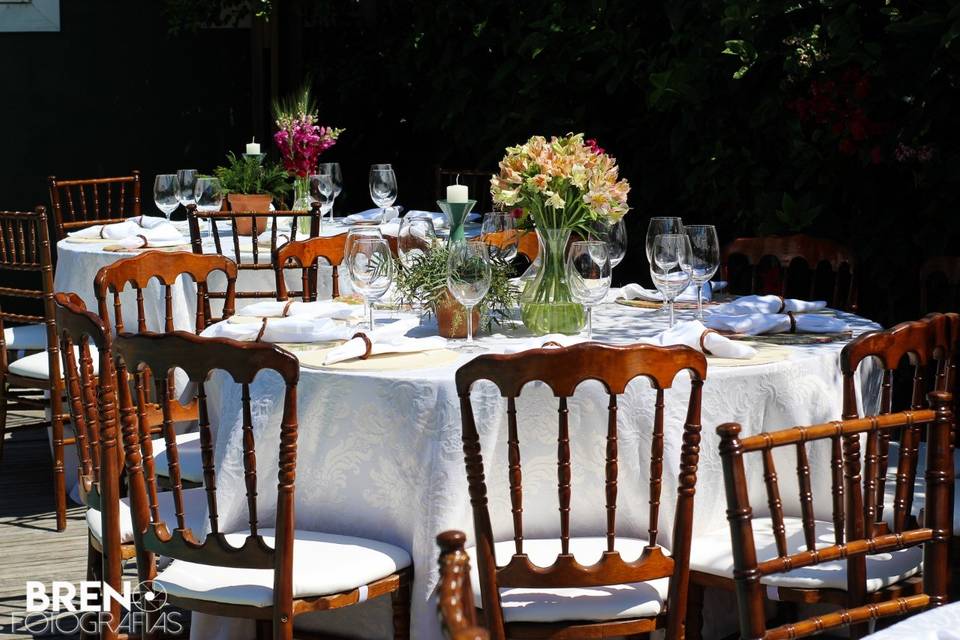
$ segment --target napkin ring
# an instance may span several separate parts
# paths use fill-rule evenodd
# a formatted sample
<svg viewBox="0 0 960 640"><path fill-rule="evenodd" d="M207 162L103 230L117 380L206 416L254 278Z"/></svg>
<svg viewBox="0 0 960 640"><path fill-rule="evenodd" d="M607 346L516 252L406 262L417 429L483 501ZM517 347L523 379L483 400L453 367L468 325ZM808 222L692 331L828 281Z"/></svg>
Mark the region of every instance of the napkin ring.
<svg viewBox="0 0 960 640"><path fill-rule="evenodd" d="M106 226L105 224L102 224L99 233L100 238L103 239L108 239L104 235L104 233Z"/></svg>
<svg viewBox="0 0 960 640"><path fill-rule="evenodd" d="M559 343L555 341L547 341L542 344L541 348L554 347L561 348L564 346Z"/></svg>
<svg viewBox="0 0 960 640"><path fill-rule="evenodd" d="M708 328L704 330L701 334L699 339L699 343L701 350L704 354L710 356L714 354L705 346L705 339L707 335L712 334L720 334L716 331Z"/></svg>
<svg viewBox="0 0 960 640"><path fill-rule="evenodd" d="M260 342L264 335L267 325L268 318L263 316L262 320L262 324L258 333L254 341L255 342Z"/></svg>
<svg viewBox="0 0 960 640"><path fill-rule="evenodd" d="M289 315L289 310L292 305L295 301L293 300L289 300L285 305L282 310L281 315L283 317L288 317Z"/></svg>
<svg viewBox="0 0 960 640"><path fill-rule="evenodd" d="M146 236L141 234L137 234L136 237L142 239L143 243L142 245L139 245L144 248L148 246L149 242L147 237Z"/></svg>
<svg viewBox="0 0 960 640"><path fill-rule="evenodd" d="M797 333L797 324L795 316L791 310L786 313L790 321L790 326L789 333Z"/></svg>
<svg viewBox="0 0 960 640"><path fill-rule="evenodd" d="M372 343L370 339L366 334L362 332L358 332L351 337L351 340L358 338L362 339L365 344L365 353L359 357L362 361L368 359L371 354L372 350Z"/></svg>
<svg viewBox="0 0 960 640"><path fill-rule="evenodd" d="M786 302L783 296L776 296L779 300L780 304L779 308L776 313L783 313L786 307Z"/></svg>

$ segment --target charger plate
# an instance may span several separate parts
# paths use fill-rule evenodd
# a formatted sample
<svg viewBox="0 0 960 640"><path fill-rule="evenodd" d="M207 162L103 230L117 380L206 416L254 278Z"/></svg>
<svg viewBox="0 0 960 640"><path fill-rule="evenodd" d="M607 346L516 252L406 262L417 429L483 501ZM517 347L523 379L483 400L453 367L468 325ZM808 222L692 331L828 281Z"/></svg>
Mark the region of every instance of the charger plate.
<svg viewBox="0 0 960 640"><path fill-rule="evenodd" d="M660 309L663 303L659 301L653 301L638 299L629 300L624 298L618 298L614 301L618 304L629 307L645 309ZM704 308L715 306L734 300L737 296L721 295L711 300L703 302ZM697 310L697 303L688 301L679 301L674 303L675 310Z"/></svg>
<svg viewBox="0 0 960 640"><path fill-rule="evenodd" d="M449 349L437 349L419 352L371 355L367 360L355 359L341 362L331 365L324 365L323 360L329 351L343 342L333 344L329 343L319 344L281 344L281 346L293 352L299 358L301 366L313 369L352 371L364 372L430 369L453 365L462 355Z"/></svg>
<svg viewBox="0 0 960 640"><path fill-rule="evenodd" d="M784 333L759 335L729 334L722 332L718 332L732 340L739 340L774 345L791 345L795 346L825 344L835 342L849 341L852 337L852 331L847 331L836 333L815 334L811 333Z"/></svg>
<svg viewBox="0 0 960 640"><path fill-rule="evenodd" d="M708 367L735 367L750 366L773 363L788 360L791 356L791 351L783 346L764 343L762 342L754 342L749 345L757 350L757 354L752 359L744 359L726 358L711 356L707 356Z"/></svg>
<svg viewBox="0 0 960 640"><path fill-rule="evenodd" d="M126 247L122 245L108 245L101 248L105 251L123 253L136 253L150 251L165 251L172 252L188 250L192 247L189 243L180 243L173 245L168 245L141 247Z"/></svg>

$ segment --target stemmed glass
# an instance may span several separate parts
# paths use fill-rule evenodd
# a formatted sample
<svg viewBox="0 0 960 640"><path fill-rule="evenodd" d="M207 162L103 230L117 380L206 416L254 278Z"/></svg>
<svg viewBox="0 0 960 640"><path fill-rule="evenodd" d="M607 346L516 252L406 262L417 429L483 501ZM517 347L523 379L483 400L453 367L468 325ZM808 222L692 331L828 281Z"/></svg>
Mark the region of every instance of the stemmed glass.
<svg viewBox="0 0 960 640"><path fill-rule="evenodd" d="M193 169L182 169L177 171L176 176L180 189L180 194L179 203L185 208L192 204L196 204L194 194L197 178L197 170Z"/></svg>
<svg viewBox="0 0 960 640"><path fill-rule="evenodd" d="M674 326L675 319L674 310L674 300L690 283L690 247L689 238L683 234L662 234L655 237L652 248L651 276L656 287L661 293L669 309L670 327Z"/></svg>
<svg viewBox="0 0 960 640"><path fill-rule="evenodd" d="M683 234L683 227L681 218L677 217L652 217L649 221L645 245L646 255L648 263L653 267L653 246L656 236L663 234ZM667 306L666 300L661 306L661 311L666 311Z"/></svg>
<svg viewBox="0 0 960 640"><path fill-rule="evenodd" d="M690 264L691 279L697 288L698 319L703 320L702 291L703 285L713 277L718 269L720 260L720 251L717 233L714 225L687 225L685 231L691 245Z"/></svg>
<svg viewBox="0 0 960 640"><path fill-rule="evenodd" d="M567 279L573 299L587 308L587 329L588 339L592 340L592 307L603 301L610 289L612 266L608 243L602 240L574 241L568 249L566 263Z"/></svg>
<svg viewBox="0 0 960 640"><path fill-rule="evenodd" d="M331 179L329 175L321 174L313 174L308 177L310 188L310 198L312 202L316 202L320 204L320 216L322 220L328 208L332 211L333 193L333 187Z"/></svg>
<svg viewBox="0 0 960 640"><path fill-rule="evenodd" d="M161 174L156 176L154 184L154 201L157 207L165 216L169 220L171 215L180 205L180 200L181 196L179 183L175 174Z"/></svg>
<svg viewBox="0 0 960 640"><path fill-rule="evenodd" d="M390 165L372 165L369 176L369 190L373 203L382 210L381 215L381 223L384 219L386 214L386 209L392 206L397 198L398 190L397 179L395 173Z"/></svg>
<svg viewBox="0 0 960 640"><path fill-rule="evenodd" d="M328 191L324 194L327 195L329 200L329 206L326 212L329 212L331 222L333 219L333 209L336 199L342 191L343 183L342 173L339 163L321 163L318 167L318 175L327 177L321 184Z"/></svg>
<svg viewBox="0 0 960 640"><path fill-rule="evenodd" d="M431 250L438 238L432 220L428 215L409 213L402 218L399 226L397 242L398 256L404 266L411 267L419 257L423 256Z"/></svg>
<svg viewBox="0 0 960 640"><path fill-rule="evenodd" d="M224 193L219 179L207 177L196 178L193 194L193 200L198 210L207 213L219 211L221 209Z"/></svg>
<svg viewBox="0 0 960 640"><path fill-rule="evenodd" d="M517 256L519 236L516 227L516 220L510 212L490 212L485 215L481 227L481 240L487 244L491 259L498 262L508 263Z"/></svg>
<svg viewBox="0 0 960 640"><path fill-rule="evenodd" d="M372 237L357 237L350 246L350 250L347 260L351 282L354 289L363 296L368 317L370 331L374 330L373 307L374 301L382 297L391 286L393 279L393 262L389 246L385 239Z"/></svg>
<svg viewBox="0 0 960 640"><path fill-rule="evenodd" d="M628 242L626 229L623 217L615 222L600 221L598 224L599 230L598 239L605 241L607 243L609 259L611 266L611 272L623 259L627 250Z"/></svg>
<svg viewBox="0 0 960 640"><path fill-rule="evenodd" d="M460 350L470 353L484 350L473 342L473 307L482 300L490 288L492 275L486 243L473 241L475 242L457 242L451 246L447 264L447 283L449 291L466 308L467 326L467 337Z"/></svg>

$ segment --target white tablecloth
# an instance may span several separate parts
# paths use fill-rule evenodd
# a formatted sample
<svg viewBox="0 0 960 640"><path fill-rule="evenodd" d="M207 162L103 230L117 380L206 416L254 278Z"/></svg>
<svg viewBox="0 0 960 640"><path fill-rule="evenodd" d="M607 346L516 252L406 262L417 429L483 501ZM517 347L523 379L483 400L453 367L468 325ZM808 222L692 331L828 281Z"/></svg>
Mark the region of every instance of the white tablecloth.
<svg viewBox="0 0 960 640"><path fill-rule="evenodd" d="M908 638L912 640L960 640L960 601L920 613L876 633L870 635L863 640L903 640Z"/></svg>
<svg viewBox="0 0 960 640"><path fill-rule="evenodd" d="M461 421L453 373L471 356L464 355L453 365L435 369L361 373L303 368L298 391L299 434L296 491L296 526L382 540L409 550L415 563L411 636L420 640L441 638L432 597L437 578L435 534L451 528L473 531L461 445ZM841 378L837 361L842 342L816 346L789 347L789 360L752 366L711 367L703 389L702 438L695 510L695 533L727 527L716 426L725 421L740 421L745 435L841 417ZM530 385L518 404L523 469L525 537L552 536L558 531L556 476L557 404L542 385ZM574 535L602 535L606 397L595 383L585 383L570 404L573 472L572 526ZM637 380L619 400L620 448L618 535L646 537L649 456L654 394L643 380ZM219 420L216 448L217 481L221 530L240 529L247 523L242 457L239 387L208 384L212 410ZM488 382L474 388L474 407L483 449L495 534L502 540L512 536L507 486L505 405ZM254 385L261 521L272 516L276 495L277 449L283 390L278 378L264 373ZM680 436L690 386L684 373L666 395L664 482L660 530L663 544L670 544L679 459ZM657 312L606 304L594 311L595 340L624 343L664 330L667 319ZM389 598L383 598L353 608L311 615L308 624L365 638L391 638ZM253 631L247 622L193 615L192 638L253 638ZM829 445L815 444L809 451L815 495L830 495ZM779 461L781 490L788 512L799 512L793 459ZM747 469L755 511L762 513L766 505L761 469L755 465ZM480 342L497 351L509 346L510 338L484 337ZM875 398L880 388L877 376L869 375L867 397ZM876 326L846 314L857 332ZM820 517L828 517L829 501L819 500Z"/></svg>

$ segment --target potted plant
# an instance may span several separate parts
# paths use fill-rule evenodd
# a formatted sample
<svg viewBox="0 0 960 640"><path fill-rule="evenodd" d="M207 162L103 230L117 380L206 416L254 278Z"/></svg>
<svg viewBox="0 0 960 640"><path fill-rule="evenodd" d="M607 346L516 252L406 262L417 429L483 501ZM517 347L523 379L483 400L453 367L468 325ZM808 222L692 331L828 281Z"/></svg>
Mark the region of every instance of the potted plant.
<svg viewBox="0 0 960 640"><path fill-rule="evenodd" d="M449 249L445 244L437 243L429 252L415 257L406 265L397 260L395 284L402 304L420 305L437 318L439 335L449 338L466 338L466 310L447 290L447 264ZM519 291L510 281L511 269L506 263L492 262L491 288L483 299L474 309L473 325L488 331L492 322L499 322L509 317L512 310L518 302Z"/></svg>
<svg viewBox="0 0 960 640"><path fill-rule="evenodd" d="M238 157L231 151L227 156L228 165L217 167L214 172L226 194L229 210L236 212L264 212L269 210L272 201L282 202L284 196L290 192L291 187L286 177L286 171L277 163L261 163L259 158L247 156ZM237 221L238 234L247 235L252 234L253 219L244 218ZM261 221L257 219L257 228L262 228Z"/></svg>

